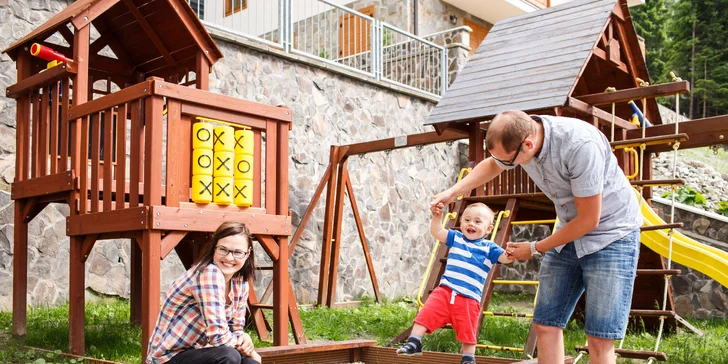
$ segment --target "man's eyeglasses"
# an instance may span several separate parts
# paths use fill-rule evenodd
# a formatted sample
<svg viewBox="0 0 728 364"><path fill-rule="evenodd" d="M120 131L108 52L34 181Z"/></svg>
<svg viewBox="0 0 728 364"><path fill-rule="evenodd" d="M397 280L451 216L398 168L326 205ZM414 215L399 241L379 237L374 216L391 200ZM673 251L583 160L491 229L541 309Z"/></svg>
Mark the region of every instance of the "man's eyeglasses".
<svg viewBox="0 0 728 364"><path fill-rule="evenodd" d="M223 246L220 245L216 246L215 251L218 256L225 257L230 253L232 253L233 258L238 259L243 259L247 257L250 253L250 250L230 250Z"/></svg>
<svg viewBox="0 0 728 364"><path fill-rule="evenodd" d="M527 135L519 145L514 156L508 161L504 161L500 159L497 158L491 154L491 157L505 166L510 167L515 166L514 162L518 156L520 152L522 146L525 141L528 137Z"/></svg>

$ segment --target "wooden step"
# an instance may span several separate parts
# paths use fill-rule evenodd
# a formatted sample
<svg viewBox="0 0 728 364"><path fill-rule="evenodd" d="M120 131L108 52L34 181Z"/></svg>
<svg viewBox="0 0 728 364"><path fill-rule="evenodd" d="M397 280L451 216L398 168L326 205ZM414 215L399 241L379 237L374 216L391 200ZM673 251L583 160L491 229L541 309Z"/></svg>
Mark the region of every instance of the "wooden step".
<svg viewBox="0 0 728 364"><path fill-rule="evenodd" d="M642 231L650 231L667 229L678 228L682 228L684 224L680 222L680 223L665 224L657 225L645 226L641 226L640 229Z"/></svg>
<svg viewBox="0 0 728 364"><path fill-rule="evenodd" d="M654 358L659 361L667 361L667 355L663 352L636 350L616 349L615 347L615 352L618 356L623 358L640 359L647 360L651 358ZM575 351L579 352L583 351L588 353L589 351L588 346L575 346Z"/></svg>
<svg viewBox="0 0 728 364"><path fill-rule="evenodd" d="M688 140L688 135L684 133L678 134L673 134L635 139L631 139L619 141L611 142L610 144L613 149L623 149L629 147L637 147L643 144L648 145L646 146L652 145L669 144L673 143L677 141L682 142Z"/></svg>
<svg viewBox="0 0 728 364"><path fill-rule="evenodd" d="M630 310L630 317L661 317L663 316L668 317L675 317L675 311L665 310L646 310L638 309L636 310Z"/></svg>
<svg viewBox="0 0 728 364"><path fill-rule="evenodd" d="M682 273L680 269L637 269L637 276L651 276L655 275L659 276L668 275L678 275Z"/></svg>
<svg viewBox="0 0 728 364"><path fill-rule="evenodd" d="M686 183L684 179L665 179L663 180L650 180L634 181L630 181L632 186L649 187L667 186L678 185L683 185Z"/></svg>

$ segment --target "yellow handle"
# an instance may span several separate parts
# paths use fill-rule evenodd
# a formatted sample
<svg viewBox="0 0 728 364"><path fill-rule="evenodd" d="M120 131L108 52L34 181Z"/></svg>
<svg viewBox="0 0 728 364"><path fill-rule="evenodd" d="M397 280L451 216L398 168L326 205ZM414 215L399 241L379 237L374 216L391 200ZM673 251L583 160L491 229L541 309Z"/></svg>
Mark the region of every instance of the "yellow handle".
<svg viewBox="0 0 728 364"><path fill-rule="evenodd" d="M465 176L471 172L471 169L469 168L462 168L460 172L458 177L458 181L462 180ZM461 196L458 196L457 200L462 200L462 199L464 195L459 195Z"/></svg>
<svg viewBox="0 0 728 364"><path fill-rule="evenodd" d="M633 174L627 176L628 180L630 180L635 179L639 172L639 162L638 155L637 151L633 148L629 147L625 148L624 147L624 151L628 153L632 153L634 157L634 160L635 170Z"/></svg>
<svg viewBox="0 0 728 364"><path fill-rule="evenodd" d="M499 212L494 227L492 235L490 241L494 241L499 228L499 227L502 217L504 217L508 218L510 214L510 210L504 210Z"/></svg>

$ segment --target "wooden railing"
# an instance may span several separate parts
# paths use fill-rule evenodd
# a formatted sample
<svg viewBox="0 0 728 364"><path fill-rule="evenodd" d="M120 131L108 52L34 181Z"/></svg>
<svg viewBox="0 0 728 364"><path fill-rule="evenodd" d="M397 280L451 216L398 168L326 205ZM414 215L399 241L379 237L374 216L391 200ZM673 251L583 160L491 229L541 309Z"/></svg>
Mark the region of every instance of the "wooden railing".
<svg viewBox="0 0 728 364"><path fill-rule="evenodd" d="M80 145L79 154L88 160L87 166L79 165L77 172L81 199L78 208L79 214L102 212L147 206L196 207L190 200L192 136L192 125L199 116L247 126L254 131L254 156L253 207L262 210L264 201L275 202L278 185L274 183L265 192L265 201L262 195L262 170L265 162L266 180L283 183L276 178L278 158L287 158L288 147L279 146L277 135L285 129L286 139L291 117L289 109L276 108L186 87L151 78L138 84L69 109L68 117L72 123L80 123L80 137L73 140ZM241 210L236 206L222 207L210 206L215 209ZM263 134L267 134L265 152L262 144ZM266 204L265 210L276 210Z"/></svg>
<svg viewBox="0 0 728 364"><path fill-rule="evenodd" d="M529 177L520 165L515 168L503 172L491 181L487 183L485 191L487 196L537 193L541 191ZM485 156L489 156L488 152Z"/></svg>

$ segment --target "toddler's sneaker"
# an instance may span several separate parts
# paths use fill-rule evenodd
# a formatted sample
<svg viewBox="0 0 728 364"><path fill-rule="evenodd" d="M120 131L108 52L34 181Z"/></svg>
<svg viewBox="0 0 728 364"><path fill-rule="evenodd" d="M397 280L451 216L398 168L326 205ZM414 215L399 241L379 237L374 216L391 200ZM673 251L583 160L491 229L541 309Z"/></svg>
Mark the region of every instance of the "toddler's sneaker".
<svg viewBox="0 0 728 364"><path fill-rule="evenodd" d="M476 364L476 361L474 357L467 356L463 356L461 360L461 364Z"/></svg>
<svg viewBox="0 0 728 364"><path fill-rule="evenodd" d="M406 344L405 344L396 351L397 355L408 356L418 355L422 355L422 346L420 341L411 337Z"/></svg>

